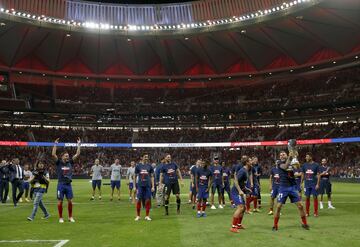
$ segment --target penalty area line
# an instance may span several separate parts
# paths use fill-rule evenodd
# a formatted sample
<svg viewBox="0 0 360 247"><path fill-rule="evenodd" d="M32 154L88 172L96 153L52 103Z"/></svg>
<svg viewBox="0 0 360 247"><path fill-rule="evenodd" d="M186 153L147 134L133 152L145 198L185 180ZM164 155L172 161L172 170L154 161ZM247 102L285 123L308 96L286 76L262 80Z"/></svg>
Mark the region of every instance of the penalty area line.
<svg viewBox="0 0 360 247"><path fill-rule="evenodd" d="M0 240L0 244L3 243L32 243L49 242L56 242L56 244L52 247L61 247L65 245L65 244L69 242L69 240L39 240L27 239L25 240Z"/></svg>

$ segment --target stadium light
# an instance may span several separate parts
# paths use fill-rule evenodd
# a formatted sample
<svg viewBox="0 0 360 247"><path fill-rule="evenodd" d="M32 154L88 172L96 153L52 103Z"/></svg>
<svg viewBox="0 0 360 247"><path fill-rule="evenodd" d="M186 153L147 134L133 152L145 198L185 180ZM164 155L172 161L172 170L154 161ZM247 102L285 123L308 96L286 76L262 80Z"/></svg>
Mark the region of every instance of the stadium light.
<svg viewBox="0 0 360 247"><path fill-rule="evenodd" d="M35 19L41 21L65 25L74 26L83 26L87 28L106 30L119 30L117 29L135 31L135 30L142 31L154 30L161 29L159 30L175 29L184 29L201 27L205 27L215 25L225 25L229 23L236 22L244 21L250 19L254 19L266 15L285 10L291 7L304 3L310 2L312 0L295 0L287 3L283 3L279 5L274 6L270 9L258 10L258 11L241 16L234 16L230 18L221 19L215 20L209 20L206 22L191 23L185 24L183 23L175 25L158 25L156 24L151 26L143 25L137 25L119 26L114 23L108 24L91 22L87 21L83 22L77 22L73 20L69 20L59 19L43 15L33 15L12 9L11 10L2 8L0 10L2 12L18 16L22 18Z"/></svg>

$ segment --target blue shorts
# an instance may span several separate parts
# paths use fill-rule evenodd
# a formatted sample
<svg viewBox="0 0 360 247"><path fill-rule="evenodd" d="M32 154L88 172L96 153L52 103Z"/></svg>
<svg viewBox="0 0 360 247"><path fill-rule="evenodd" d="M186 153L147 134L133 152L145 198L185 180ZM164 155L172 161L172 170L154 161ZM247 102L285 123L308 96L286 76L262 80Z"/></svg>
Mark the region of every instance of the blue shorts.
<svg viewBox="0 0 360 247"><path fill-rule="evenodd" d="M278 196L279 192L279 186L272 186L272 189L270 194L271 196L271 198L276 198Z"/></svg>
<svg viewBox="0 0 360 247"><path fill-rule="evenodd" d="M100 190L102 182L101 180L92 180L92 187L94 191L97 186Z"/></svg>
<svg viewBox="0 0 360 247"><path fill-rule="evenodd" d="M23 188L24 190L28 190L30 187L30 186L29 182L23 182Z"/></svg>
<svg viewBox="0 0 360 247"><path fill-rule="evenodd" d="M218 194L222 193L222 191L223 189L221 184L214 183L213 182L212 187L211 193L214 194L215 194L215 193L217 189Z"/></svg>
<svg viewBox="0 0 360 247"><path fill-rule="evenodd" d="M142 199L144 200L151 199L151 188L147 186L145 187L141 186L137 188L137 198L138 200Z"/></svg>
<svg viewBox="0 0 360 247"><path fill-rule="evenodd" d="M134 186L134 183L133 182L129 182L129 185L128 186L129 190L133 190Z"/></svg>
<svg viewBox="0 0 360 247"><path fill-rule="evenodd" d="M319 194L331 194L332 192L332 185L329 180L321 180L320 183Z"/></svg>
<svg viewBox="0 0 360 247"><path fill-rule="evenodd" d="M285 204L286 201L289 196L291 203L295 203L299 201L300 201L300 199L298 191L296 187L296 185L288 187L281 187L280 186L278 195L277 200L277 202L280 203Z"/></svg>
<svg viewBox="0 0 360 247"><path fill-rule="evenodd" d="M310 186L312 187L305 187L304 189L304 193L306 197L310 197L312 195L316 197L317 195L318 197L318 192L315 188L315 186Z"/></svg>
<svg viewBox="0 0 360 247"><path fill-rule="evenodd" d="M64 195L67 199L72 199L73 197L73 193L71 184L68 184L58 183L57 188L57 199L62 201L64 199Z"/></svg>
<svg viewBox="0 0 360 247"><path fill-rule="evenodd" d="M244 197L239 195L239 193L236 193L232 191L231 193L231 197L233 201L233 203L237 206L241 205L245 205L245 202Z"/></svg>
<svg viewBox="0 0 360 247"><path fill-rule="evenodd" d="M260 193L260 189L259 185L254 185L254 187L253 187L251 195L257 197L258 197Z"/></svg>
<svg viewBox="0 0 360 247"><path fill-rule="evenodd" d="M119 180L115 181L112 181L110 182L112 191L116 186L116 190L117 188L119 190L121 186L121 181Z"/></svg>
<svg viewBox="0 0 360 247"><path fill-rule="evenodd" d="M205 191L208 189L205 187L199 187L198 190L198 199L207 199L209 196L209 191Z"/></svg>

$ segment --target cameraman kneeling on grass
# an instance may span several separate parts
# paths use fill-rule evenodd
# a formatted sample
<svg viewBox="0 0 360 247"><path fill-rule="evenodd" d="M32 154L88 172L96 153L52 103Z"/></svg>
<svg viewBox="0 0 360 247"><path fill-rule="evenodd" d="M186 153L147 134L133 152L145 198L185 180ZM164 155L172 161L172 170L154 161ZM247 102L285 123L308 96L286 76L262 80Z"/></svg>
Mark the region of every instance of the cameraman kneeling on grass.
<svg viewBox="0 0 360 247"><path fill-rule="evenodd" d="M27 219L30 221L34 221L35 216L39 206L44 213L44 217L41 219L48 219L50 216L44 205L42 200L43 196L43 194L47 192L47 189L50 181L49 177L49 173L45 170L44 166L45 165L41 162L40 161L36 168L36 163L35 165L35 169L32 176L29 181L33 186L34 190L34 197L33 205L34 205L32 213Z"/></svg>

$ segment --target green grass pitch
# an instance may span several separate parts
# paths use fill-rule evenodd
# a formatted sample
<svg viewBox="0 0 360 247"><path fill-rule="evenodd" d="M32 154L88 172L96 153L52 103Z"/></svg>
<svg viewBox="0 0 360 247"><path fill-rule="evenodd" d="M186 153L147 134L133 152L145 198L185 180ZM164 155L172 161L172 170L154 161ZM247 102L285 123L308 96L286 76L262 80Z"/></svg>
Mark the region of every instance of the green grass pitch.
<svg viewBox="0 0 360 247"><path fill-rule="evenodd" d="M164 216L164 209L153 208L151 214L152 222L143 221L144 211L142 213L142 221L134 222L135 206L129 203L126 182L122 181L122 192L121 201L109 201L110 186L103 185L103 200L90 201L91 185L88 180L77 180L73 181L74 199L74 217L77 223L69 223L59 224L56 205L56 181L53 180L48 194L45 195L45 203L51 214L51 218L47 220L41 220L42 213L40 209L34 222L28 222L26 218L32 210L32 203L22 203L15 209L10 202L0 206L0 246L55 246L57 242L1 242L5 240L69 240L63 247L80 246L84 247L93 246L160 246L239 246L324 246L329 247L336 246L360 246L360 184L333 183L333 204L337 210L322 209L318 218L309 217L308 221L311 227L310 232L300 228L300 220L294 205L288 203L284 206L280 220L278 232L271 232L273 217L267 215L269 197L267 180L262 180L262 189L263 205L262 212L251 215L245 215L243 222L247 229L243 230L238 234L229 232L233 210L227 205L226 209L207 210L208 217L198 219L194 216L196 212L187 204L188 196L189 180L182 189L182 215L176 215L176 206L172 195L170 210L170 216ZM64 202L64 218L67 218L66 202Z"/></svg>

